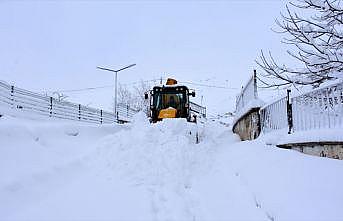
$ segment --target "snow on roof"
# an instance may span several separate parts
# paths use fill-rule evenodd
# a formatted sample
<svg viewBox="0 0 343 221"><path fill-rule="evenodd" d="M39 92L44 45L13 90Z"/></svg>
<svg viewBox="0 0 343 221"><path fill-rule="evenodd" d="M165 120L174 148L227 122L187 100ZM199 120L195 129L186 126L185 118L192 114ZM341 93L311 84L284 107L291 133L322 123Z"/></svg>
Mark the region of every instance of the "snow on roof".
<svg viewBox="0 0 343 221"><path fill-rule="evenodd" d="M160 87L187 87L188 89L188 86L181 84L167 85L163 84L165 85L161 85Z"/></svg>

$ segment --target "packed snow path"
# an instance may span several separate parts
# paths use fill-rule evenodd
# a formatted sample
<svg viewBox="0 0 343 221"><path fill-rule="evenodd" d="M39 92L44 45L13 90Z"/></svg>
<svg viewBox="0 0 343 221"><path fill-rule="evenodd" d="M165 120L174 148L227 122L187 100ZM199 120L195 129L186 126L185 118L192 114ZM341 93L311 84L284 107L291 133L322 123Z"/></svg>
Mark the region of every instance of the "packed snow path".
<svg viewBox="0 0 343 221"><path fill-rule="evenodd" d="M215 122L210 122L196 125L187 123L182 120L168 120L155 124L149 124L143 115L137 115L132 125L104 126L93 126L67 123L24 121L16 119L0 118L0 220L191 220L342 220L343 190L343 161L308 156L297 152L278 149L272 146L266 146L262 139L252 142L240 142L229 128ZM200 143L196 144L194 131L199 131Z"/></svg>

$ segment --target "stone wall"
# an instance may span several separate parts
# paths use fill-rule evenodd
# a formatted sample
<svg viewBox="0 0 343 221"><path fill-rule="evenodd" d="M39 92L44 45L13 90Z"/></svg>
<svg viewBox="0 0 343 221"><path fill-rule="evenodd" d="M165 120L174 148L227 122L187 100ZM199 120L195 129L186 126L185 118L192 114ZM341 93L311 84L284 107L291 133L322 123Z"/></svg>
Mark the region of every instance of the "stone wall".
<svg viewBox="0 0 343 221"><path fill-rule="evenodd" d="M239 135L241 140L251 140L256 139L259 135L261 130L260 123L260 117L259 112L260 108L253 108L248 112L237 120L233 127L233 132Z"/></svg>
<svg viewBox="0 0 343 221"><path fill-rule="evenodd" d="M278 147L296 150L303 153L315 156L325 157L342 160L343 158L343 142L312 142L308 143L299 143L287 144L277 145Z"/></svg>

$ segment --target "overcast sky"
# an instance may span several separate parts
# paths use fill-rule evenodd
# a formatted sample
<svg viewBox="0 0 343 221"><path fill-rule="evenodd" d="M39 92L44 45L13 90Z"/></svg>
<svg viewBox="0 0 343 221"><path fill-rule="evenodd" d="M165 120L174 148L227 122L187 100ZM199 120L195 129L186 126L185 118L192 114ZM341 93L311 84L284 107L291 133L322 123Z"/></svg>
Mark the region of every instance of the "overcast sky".
<svg viewBox="0 0 343 221"><path fill-rule="evenodd" d="M20 87L40 92L58 90L86 88L113 84L113 75L109 72L97 70L95 66L103 66L115 69L136 62L137 66L119 74L120 82L129 86L133 82L171 76L179 80L229 87L234 89L221 89L193 86L203 98L210 111L229 111L233 109L235 97L241 85L245 83L256 66L255 62L260 50L272 50L276 56L281 56L284 48L280 45L281 37L270 30L275 26L274 21L284 9L285 3L281 0L272 0L268 1L256 0L247 1L241 0L234 0L205 2L189 1L164 2L156 1L143 2L133 1L129 2L107 1L50 1L46 2L36 1L0 1L0 79ZM112 87L98 90L67 93L71 100L110 110L113 91Z"/></svg>

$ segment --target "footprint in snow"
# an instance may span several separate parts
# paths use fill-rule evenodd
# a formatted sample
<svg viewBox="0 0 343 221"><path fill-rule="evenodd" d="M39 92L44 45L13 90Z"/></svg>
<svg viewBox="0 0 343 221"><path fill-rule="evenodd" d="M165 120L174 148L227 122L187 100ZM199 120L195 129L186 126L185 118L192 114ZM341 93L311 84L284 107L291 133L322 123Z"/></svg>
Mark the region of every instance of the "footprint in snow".
<svg viewBox="0 0 343 221"><path fill-rule="evenodd" d="M16 192L22 188L23 187L21 183L17 182L15 182L11 184L6 186L4 189L11 192Z"/></svg>
<svg viewBox="0 0 343 221"><path fill-rule="evenodd" d="M69 136L78 136L79 134L79 132L75 131L66 131L65 134Z"/></svg>

